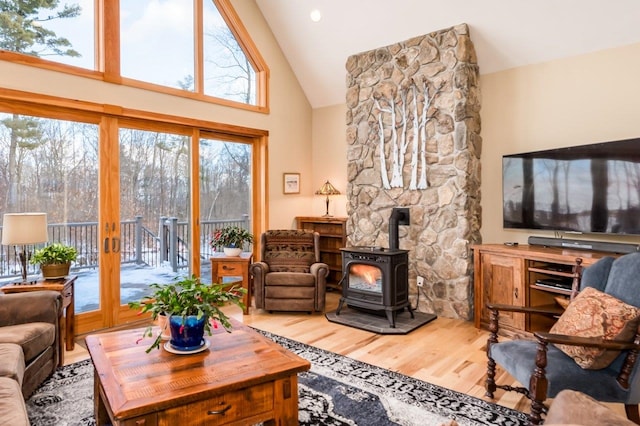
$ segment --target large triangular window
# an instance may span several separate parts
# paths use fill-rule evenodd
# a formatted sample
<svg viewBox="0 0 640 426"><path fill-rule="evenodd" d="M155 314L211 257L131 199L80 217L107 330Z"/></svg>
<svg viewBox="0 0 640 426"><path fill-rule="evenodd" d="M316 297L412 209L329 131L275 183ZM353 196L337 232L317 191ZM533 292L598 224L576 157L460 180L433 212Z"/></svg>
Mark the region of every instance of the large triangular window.
<svg viewBox="0 0 640 426"><path fill-rule="evenodd" d="M237 34L245 33L244 29L231 28L227 23L217 7L212 0L204 0L203 17L203 92L208 95L252 105L256 105L258 85L256 79L256 71L253 58L246 54L242 44L238 41Z"/></svg>

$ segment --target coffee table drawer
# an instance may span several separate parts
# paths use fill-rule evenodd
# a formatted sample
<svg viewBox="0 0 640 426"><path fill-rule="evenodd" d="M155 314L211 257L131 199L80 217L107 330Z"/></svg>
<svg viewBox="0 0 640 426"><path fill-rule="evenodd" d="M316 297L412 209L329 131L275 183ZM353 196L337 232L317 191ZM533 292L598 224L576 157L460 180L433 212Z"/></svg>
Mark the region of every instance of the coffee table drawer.
<svg viewBox="0 0 640 426"><path fill-rule="evenodd" d="M116 423L120 426L157 426L157 415L154 413L126 420Z"/></svg>
<svg viewBox="0 0 640 426"><path fill-rule="evenodd" d="M274 390L274 382L268 382L223 395L213 397L209 399L166 410L158 414L158 425L205 425L209 426L226 424L253 417L273 410Z"/></svg>

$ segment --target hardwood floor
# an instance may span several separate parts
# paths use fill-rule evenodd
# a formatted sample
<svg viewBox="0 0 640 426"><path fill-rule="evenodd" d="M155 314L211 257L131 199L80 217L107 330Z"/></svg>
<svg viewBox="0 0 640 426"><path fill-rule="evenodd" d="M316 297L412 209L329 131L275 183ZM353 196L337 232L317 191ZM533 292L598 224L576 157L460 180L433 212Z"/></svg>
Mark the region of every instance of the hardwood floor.
<svg viewBox="0 0 640 426"><path fill-rule="evenodd" d="M243 315L240 309L233 305L224 309L228 315L250 326L391 370L444 387L487 400L484 396L484 377L486 370L486 359L485 348L488 332L476 329L471 322L443 318L439 318L406 335L381 335L329 322L323 314L289 313L269 313L251 308L249 315ZM512 392L498 391L493 402L523 411L528 411L528 400ZM79 336L74 351L65 353L65 363L69 364L88 358L88 353L84 347L84 336ZM328 292L326 311L334 310L337 306L340 294L336 292Z"/></svg>
<svg viewBox="0 0 640 426"><path fill-rule="evenodd" d="M289 313L270 313L252 308L249 315L243 315L240 309L234 306L225 307L226 314L247 325L352 358L388 369L434 384L490 401L484 394L484 381L486 369L486 357L485 350L488 332L476 329L472 322L443 318L439 318L406 335L381 335L329 322L323 314ZM498 390L492 402L528 413L530 406L528 400L516 393ZM79 336L74 351L65 353L65 362L69 364L89 357L84 345L84 336ZM331 291L327 296L327 312L337 308L340 294ZM499 370L495 379L498 383L517 384L505 373ZM611 404L617 412L624 414L623 404Z"/></svg>

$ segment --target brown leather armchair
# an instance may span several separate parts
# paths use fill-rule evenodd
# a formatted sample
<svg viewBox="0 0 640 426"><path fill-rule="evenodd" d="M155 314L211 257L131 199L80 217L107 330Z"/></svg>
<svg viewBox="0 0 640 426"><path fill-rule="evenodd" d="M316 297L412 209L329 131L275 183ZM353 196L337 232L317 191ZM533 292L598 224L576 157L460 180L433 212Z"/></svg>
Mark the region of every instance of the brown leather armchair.
<svg viewBox="0 0 640 426"><path fill-rule="evenodd" d="M253 263L250 267L250 272L253 277L255 307L271 311L292 311L323 312L325 305L326 279L330 269L327 264L320 262L319 233L309 230L269 230L261 235L261 261Z"/></svg>

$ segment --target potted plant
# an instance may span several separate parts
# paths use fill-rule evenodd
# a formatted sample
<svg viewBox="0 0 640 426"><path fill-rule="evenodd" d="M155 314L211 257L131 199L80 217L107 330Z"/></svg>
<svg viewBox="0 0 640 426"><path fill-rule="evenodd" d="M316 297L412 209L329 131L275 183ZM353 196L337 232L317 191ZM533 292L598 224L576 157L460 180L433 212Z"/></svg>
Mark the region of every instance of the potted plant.
<svg viewBox="0 0 640 426"><path fill-rule="evenodd" d="M226 256L238 256L242 253L242 248L245 243L253 243L253 235L246 229L236 226L229 226L214 230L210 243L211 247L215 249L221 247L222 247Z"/></svg>
<svg viewBox="0 0 640 426"><path fill-rule="evenodd" d="M139 301L128 303L129 307L135 309L140 309L140 313L151 313L151 317L154 321L161 315L166 315L171 331L170 345L176 350L189 351L200 348L204 345L203 336L205 331L211 336L211 326L217 328L219 323L227 332L231 331L232 326L226 314L219 308L228 303L232 303L244 309L242 298L246 290L241 287L218 284L204 284L195 276L182 278L178 277L171 284L150 284L150 288L154 290L152 294L144 297ZM162 337L162 329L152 344L145 352L149 353L153 348L159 348ZM153 327L149 326L144 330L143 337L153 337Z"/></svg>
<svg viewBox="0 0 640 426"><path fill-rule="evenodd" d="M59 243L53 243L36 250L30 259L30 264L39 264L44 279L54 279L61 278L68 275L71 264L71 262L76 260L77 256L77 251L75 247L70 246Z"/></svg>

